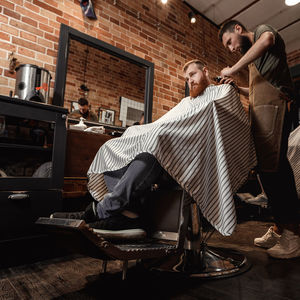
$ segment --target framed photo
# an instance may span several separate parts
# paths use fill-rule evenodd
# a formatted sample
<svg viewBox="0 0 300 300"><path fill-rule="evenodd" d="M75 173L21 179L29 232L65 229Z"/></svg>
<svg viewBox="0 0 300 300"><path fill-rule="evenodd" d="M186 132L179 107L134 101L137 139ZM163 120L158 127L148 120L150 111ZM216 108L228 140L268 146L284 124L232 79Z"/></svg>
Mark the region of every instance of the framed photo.
<svg viewBox="0 0 300 300"><path fill-rule="evenodd" d="M73 110L78 110L79 109L79 105L77 101L71 101L70 113L71 112L75 111Z"/></svg>
<svg viewBox="0 0 300 300"><path fill-rule="evenodd" d="M115 117L115 111L110 109L102 108L100 107L98 111L98 121L101 123L109 124L110 125L114 125Z"/></svg>
<svg viewBox="0 0 300 300"><path fill-rule="evenodd" d="M144 102L140 102L126 98L127 97L120 97L120 113L119 120L122 121L122 127L132 126L135 122L138 122L141 118L142 114L144 113Z"/></svg>

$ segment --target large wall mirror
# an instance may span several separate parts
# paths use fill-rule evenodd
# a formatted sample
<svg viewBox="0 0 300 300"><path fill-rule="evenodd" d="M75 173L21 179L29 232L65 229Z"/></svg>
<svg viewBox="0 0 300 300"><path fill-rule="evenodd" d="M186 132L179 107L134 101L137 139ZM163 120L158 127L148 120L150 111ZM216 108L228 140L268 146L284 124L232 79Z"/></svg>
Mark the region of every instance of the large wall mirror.
<svg viewBox="0 0 300 300"><path fill-rule="evenodd" d="M82 97L86 98L89 101L90 109L97 114L99 122L108 126L127 127L140 120L142 114L144 114L144 122L148 123L152 121L153 84L154 70L154 64L150 62L118 48L76 30L66 25L61 24L53 102L54 105L63 106L67 108L71 111L76 108L77 100Z"/></svg>

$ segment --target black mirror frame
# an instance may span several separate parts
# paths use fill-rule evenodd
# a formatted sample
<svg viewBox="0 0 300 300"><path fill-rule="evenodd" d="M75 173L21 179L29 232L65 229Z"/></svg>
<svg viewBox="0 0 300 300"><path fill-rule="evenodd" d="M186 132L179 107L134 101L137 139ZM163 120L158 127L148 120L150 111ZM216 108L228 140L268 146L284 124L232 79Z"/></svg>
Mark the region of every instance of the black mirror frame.
<svg viewBox="0 0 300 300"><path fill-rule="evenodd" d="M66 78L68 58L69 42L71 38L117 57L145 68L146 69L145 82L144 108L145 122L146 124L152 122L153 89L154 75L154 64L150 62L100 40L90 36L64 24L61 24L60 29L59 43L54 90L52 105L63 106L64 100Z"/></svg>

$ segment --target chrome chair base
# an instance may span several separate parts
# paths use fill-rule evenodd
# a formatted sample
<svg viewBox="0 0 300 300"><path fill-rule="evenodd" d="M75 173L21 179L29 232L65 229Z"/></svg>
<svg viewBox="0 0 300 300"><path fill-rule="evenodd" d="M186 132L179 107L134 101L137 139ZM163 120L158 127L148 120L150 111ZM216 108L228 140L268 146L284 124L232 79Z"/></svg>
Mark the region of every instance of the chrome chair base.
<svg viewBox="0 0 300 300"><path fill-rule="evenodd" d="M165 258L165 260L154 261L150 262L144 261L144 266L153 270L172 272L178 272L189 277L208 278L222 278L235 276L247 271L251 266L251 264L243 254L235 250L224 248L211 247L204 243L199 250L186 250L175 258L175 256Z"/></svg>
<svg viewBox="0 0 300 300"><path fill-rule="evenodd" d="M241 274L249 269L251 265L245 256L241 253L235 250L225 248L209 246L208 241L215 231L209 223L202 216L198 206L193 202L190 203L190 225L187 230L185 244L181 252L175 256L167 258L164 263L162 259L158 264L152 266L153 269L157 269L163 271L179 272L190 277L209 278L223 278Z"/></svg>
<svg viewBox="0 0 300 300"><path fill-rule="evenodd" d="M248 270L251 266L246 257L242 254L238 252L231 249L221 248L215 248L206 246L202 249L197 251L193 250L186 250L184 263L182 267L182 271L188 274L192 277L199 277L210 278L219 277L221 278L228 277L240 274Z"/></svg>

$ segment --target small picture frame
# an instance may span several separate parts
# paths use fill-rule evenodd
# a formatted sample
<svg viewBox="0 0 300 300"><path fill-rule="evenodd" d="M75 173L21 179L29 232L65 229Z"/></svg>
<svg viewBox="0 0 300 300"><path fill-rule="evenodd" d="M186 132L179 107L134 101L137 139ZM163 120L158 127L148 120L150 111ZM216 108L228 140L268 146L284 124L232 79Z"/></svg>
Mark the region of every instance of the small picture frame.
<svg viewBox="0 0 300 300"><path fill-rule="evenodd" d="M119 120L122 121L122 127L126 127L131 126L141 119L141 116L144 112L144 102L140 102L126 98L127 97L120 97L120 111Z"/></svg>
<svg viewBox="0 0 300 300"><path fill-rule="evenodd" d="M115 111L110 109L102 108L100 107L98 111L98 121L101 123L109 124L110 125L114 125L115 117Z"/></svg>
<svg viewBox="0 0 300 300"><path fill-rule="evenodd" d="M70 113L71 112L72 112L79 109L79 105L77 101L71 101Z"/></svg>

